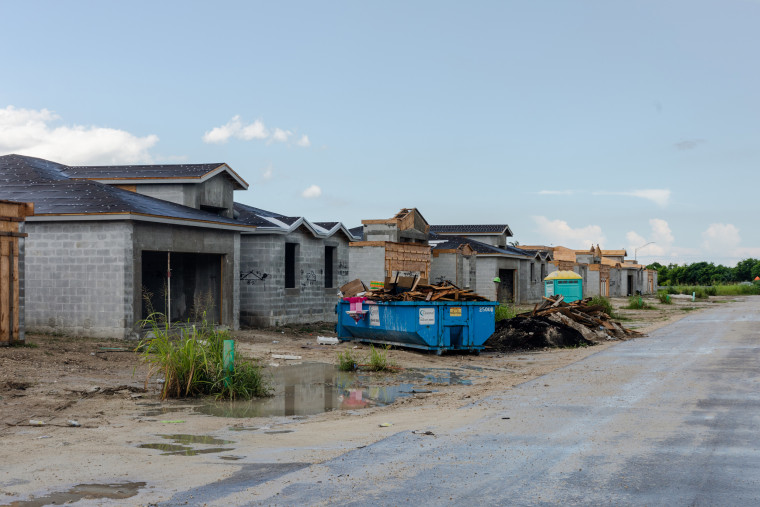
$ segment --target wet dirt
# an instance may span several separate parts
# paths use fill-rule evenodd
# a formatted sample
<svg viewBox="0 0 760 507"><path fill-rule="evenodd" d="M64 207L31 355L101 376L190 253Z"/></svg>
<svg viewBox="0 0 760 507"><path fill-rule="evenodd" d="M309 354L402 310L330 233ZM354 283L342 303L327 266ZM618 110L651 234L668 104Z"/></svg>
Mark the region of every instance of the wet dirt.
<svg viewBox="0 0 760 507"><path fill-rule="evenodd" d="M173 441L174 443L183 445L192 444L219 445L223 445L235 443L234 441L221 439L208 435L175 434L169 435L161 434L157 436Z"/></svg>
<svg viewBox="0 0 760 507"><path fill-rule="evenodd" d="M252 400L203 402L193 410L197 413L221 417L243 418L281 416L307 416L335 410L349 410L390 405L399 398L423 392L434 392L421 387L430 386L472 385L472 377L478 377L473 372L434 368L409 369L393 373L340 372L335 365L323 363L302 363L300 364L269 369L270 383L274 388L272 397Z"/></svg>
<svg viewBox="0 0 760 507"><path fill-rule="evenodd" d="M25 501L18 501L8 504L9 507L40 507L50 505L58 505L76 502L83 500L95 500L99 499L122 500L135 496L141 488L146 486L146 482L129 482L125 483L97 484L80 484L66 491L52 493L45 496Z"/></svg>
<svg viewBox="0 0 760 507"><path fill-rule="evenodd" d="M362 409L333 410L321 413L263 417L255 420L219 418L194 412L198 401L159 401L159 384L152 379L145 394L118 388L125 385L143 389L147 368L134 353L98 349L102 347L128 348L123 341L27 334L31 347L0 349L0 454L13 463L0 478L0 504L37 505L41 503L21 503L72 490L73 485L100 485L113 483L116 477L126 483L148 483L127 501L103 500L103 504L197 504L213 499L222 487L234 491L305 466L320 463L398 432L420 430L441 434L466 424L473 424L488 412L488 398L613 346L615 342L578 349L540 349L515 353L486 351L479 356L452 354L437 355L398 349L388 351L389 358L408 371L415 370L418 376L402 382L413 386L388 405L367 403ZM336 353L349 350L363 357L370 349L359 344L316 345L317 335L329 336L326 331L295 333L272 330L233 331L239 354L284 367L291 361L274 359L273 355L298 355L306 363L336 364ZM646 332L693 313L685 308L716 306L710 302L676 301L668 308L641 311L621 310L624 326ZM224 440L236 440L232 446L212 444L213 456L192 458L179 454L158 457L160 452L184 452L136 447L144 443L176 444L155 435L174 434L207 435ZM398 378L378 378L358 386L349 385L343 401L365 403L369 388L392 388L400 382ZM339 383L323 379L293 386L300 389L333 393ZM443 369L456 374L453 380L435 381ZM29 419L45 421L45 427L28 427ZM206 444L183 445L196 452ZM168 427L160 419L183 421ZM77 420L82 427L68 427L67 420ZM434 379L425 379L425 373L435 373ZM471 385L464 385L455 378L471 381ZM627 300L612 301L619 308ZM265 431L290 431L266 435ZM146 416L148 412L167 417Z"/></svg>

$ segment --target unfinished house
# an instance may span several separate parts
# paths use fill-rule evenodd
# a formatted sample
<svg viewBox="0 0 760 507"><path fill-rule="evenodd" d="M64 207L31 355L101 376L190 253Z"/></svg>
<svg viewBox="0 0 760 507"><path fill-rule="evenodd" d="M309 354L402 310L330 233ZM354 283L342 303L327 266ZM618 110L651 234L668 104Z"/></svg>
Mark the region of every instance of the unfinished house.
<svg viewBox="0 0 760 507"><path fill-rule="evenodd" d="M602 250L598 245L587 250L573 250L562 246L552 247L554 257L552 262L554 269L574 271L583 277L583 289L584 297L592 297L598 295L609 297L620 297L638 294L651 294L656 292L657 283L656 278L656 271L653 273L644 266L624 258L627 254L626 250Z"/></svg>
<svg viewBox="0 0 760 507"><path fill-rule="evenodd" d="M508 244L507 239L513 235L507 224L495 224L493 225L431 225L430 230L437 239L462 238L456 241L466 241L476 253L476 271L474 289L481 296L504 303L512 303L533 302L532 292L528 290L531 254Z"/></svg>
<svg viewBox="0 0 760 507"><path fill-rule="evenodd" d="M399 277L418 279L420 283L429 283L431 268L431 249L428 244L429 226L427 222L416 208L402 210L392 218L381 220L362 220L362 241L352 241L349 245L349 280L360 279L369 287L372 281L384 282L388 279ZM359 232L355 231L354 236Z"/></svg>
<svg viewBox="0 0 760 507"><path fill-rule="evenodd" d="M235 210L238 221L256 227L241 234L240 289L240 321L243 326L272 326L320 321L336 322L335 310L338 288L349 281L349 260L348 245L354 236L339 222L310 222L302 217L289 217L235 202Z"/></svg>
<svg viewBox="0 0 760 507"><path fill-rule="evenodd" d="M0 198L34 203L34 214L26 220L26 330L91 336L121 338L133 336L136 323L154 311L169 314L172 321L194 320L203 311L210 322L234 327L238 326L240 232L253 228L233 219L231 192L247 188L247 184L225 164L75 167L26 156L8 155L0 157Z"/></svg>
<svg viewBox="0 0 760 507"><path fill-rule="evenodd" d="M33 204L28 203L0 200L0 346L23 342L25 338L24 309L24 240L27 235L23 231L23 224L26 217L33 214Z"/></svg>
<svg viewBox="0 0 760 507"><path fill-rule="evenodd" d="M439 237L432 233L429 242L432 248L431 279L433 283L439 283L445 281L450 281L460 288L474 290L477 273L477 253L471 245L472 241L465 238L456 236L446 237Z"/></svg>
<svg viewBox="0 0 760 507"><path fill-rule="evenodd" d="M525 278L523 290L523 296L519 302L523 303L541 302L544 295L544 285L543 280L548 275L550 263L553 261L553 253L551 249L544 247L525 247L518 247L530 256L530 260L526 261L528 274Z"/></svg>

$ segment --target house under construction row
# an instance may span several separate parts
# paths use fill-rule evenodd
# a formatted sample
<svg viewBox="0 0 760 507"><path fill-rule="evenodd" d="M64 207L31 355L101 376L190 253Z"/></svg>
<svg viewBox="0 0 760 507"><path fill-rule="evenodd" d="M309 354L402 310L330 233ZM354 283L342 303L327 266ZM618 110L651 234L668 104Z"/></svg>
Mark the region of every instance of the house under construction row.
<svg viewBox="0 0 760 507"><path fill-rule="evenodd" d="M0 200L28 203L31 215L14 223L14 255L20 271L15 279L16 297L25 309L26 330L118 338L134 336L142 321L153 315L167 315L171 322L208 321L227 326L265 326L335 320L335 303L339 287L354 279L382 282L391 277L417 278L426 283L447 280L496 301L524 303L538 301L543 294L543 277L555 268L576 270L586 281L587 292L614 295L650 290L657 285L651 274L610 251L575 252L559 247L514 247L507 240L513 235L508 225L430 225L416 208L404 209L390 219L364 220L361 227L350 231L338 222L313 222L236 202L235 195L248 189L248 185L227 163L129 166L70 166L28 156L10 155L0 157ZM0 295L0 326L7 320L4 301ZM10 332L23 333L23 326L16 324Z"/></svg>

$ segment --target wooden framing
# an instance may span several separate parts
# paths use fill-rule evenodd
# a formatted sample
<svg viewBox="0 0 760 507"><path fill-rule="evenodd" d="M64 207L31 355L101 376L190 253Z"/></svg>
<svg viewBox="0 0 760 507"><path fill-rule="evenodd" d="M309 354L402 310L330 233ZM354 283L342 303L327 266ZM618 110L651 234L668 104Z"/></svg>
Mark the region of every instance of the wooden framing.
<svg viewBox="0 0 760 507"><path fill-rule="evenodd" d="M19 232L19 224L24 221L25 217L33 214L33 204L0 200L0 345L9 345L21 339L20 314L23 310L20 306L19 245L19 238L26 237L25 233Z"/></svg>
<svg viewBox="0 0 760 507"><path fill-rule="evenodd" d="M412 272L419 273L420 282L427 284L429 280L431 261L431 247L427 245L411 243L401 243L385 242L385 266L386 276L391 277L396 272Z"/></svg>

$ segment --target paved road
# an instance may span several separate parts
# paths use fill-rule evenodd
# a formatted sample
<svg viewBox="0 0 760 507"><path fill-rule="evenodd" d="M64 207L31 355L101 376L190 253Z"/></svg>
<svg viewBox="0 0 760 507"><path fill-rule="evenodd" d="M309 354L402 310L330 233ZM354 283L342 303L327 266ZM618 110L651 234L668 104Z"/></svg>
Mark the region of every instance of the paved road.
<svg viewBox="0 0 760 507"><path fill-rule="evenodd" d="M760 297L692 315L645 338L623 343L482 402L489 407L488 416L479 423L445 435L423 436L403 432L318 466L299 466L254 485L239 475L235 491L207 490L205 499L215 504L228 503L359 505L447 504L554 505L760 505Z"/></svg>

